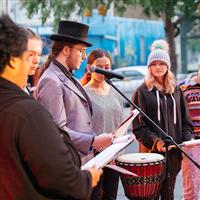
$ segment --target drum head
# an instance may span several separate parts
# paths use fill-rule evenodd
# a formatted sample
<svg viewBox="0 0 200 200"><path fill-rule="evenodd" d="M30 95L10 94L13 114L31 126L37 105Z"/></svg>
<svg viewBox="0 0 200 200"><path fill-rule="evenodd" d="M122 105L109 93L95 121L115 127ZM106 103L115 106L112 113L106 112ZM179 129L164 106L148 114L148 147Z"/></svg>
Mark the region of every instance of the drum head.
<svg viewBox="0 0 200 200"><path fill-rule="evenodd" d="M164 157L162 155L155 153L129 153L131 154L126 154L122 155L117 158L117 161L127 163L149 163L156 162L164 160Z"/></svg>

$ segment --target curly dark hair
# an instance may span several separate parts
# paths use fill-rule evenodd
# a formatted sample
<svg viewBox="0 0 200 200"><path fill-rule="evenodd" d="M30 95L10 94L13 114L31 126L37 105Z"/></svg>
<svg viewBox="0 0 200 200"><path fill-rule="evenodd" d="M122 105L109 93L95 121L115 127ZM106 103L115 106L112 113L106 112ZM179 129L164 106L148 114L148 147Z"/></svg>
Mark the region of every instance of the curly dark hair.
<svg viewBox="0 0 200 200"><path fill-rule="evenodd" d="M14 23L8 15L3 15L1 16L0 17L0 74L3 72L7 64L8 65L11 67L10 61L12 56L17 57L21 56L23 53L23 52L27 50L27 46L28 38L27 33L23 30L25 29L21 27Z"/></svg>

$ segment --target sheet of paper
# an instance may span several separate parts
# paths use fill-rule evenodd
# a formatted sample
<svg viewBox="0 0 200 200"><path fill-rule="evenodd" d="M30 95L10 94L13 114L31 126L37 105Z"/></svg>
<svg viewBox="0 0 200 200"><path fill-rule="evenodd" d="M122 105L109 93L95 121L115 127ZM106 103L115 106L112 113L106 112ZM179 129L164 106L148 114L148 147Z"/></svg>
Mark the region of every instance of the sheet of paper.
<svg viewBox="0 0 200 200"><path fill-rule="evenodd" d="M187 146L185 147L194 146L200 145L200 139L196 139L198 140L193 140L187 141L182 143L181 146Z"/></svg>
<svg viewBox="0 0 200 200"><path fill-rule="evenodd" d="M135 136L131 133L131 136L130 134L128 135L129 134L122 136L118 137L113 140L113 144L118 143L127 142L129 138L130 139L131 138L135 140Z"/></svg>
<svg viewBox="0 0 200 200"><path fill-rule="evenodd" d="M83 170L92 167L94 165L95 165L97 169L103 168L108 163L116 158L118 153L130 144L135 139L131 138L129 139L126 140L128 141L112 144L112 145L108 147L96 156L90 160L84 165L80 168Z"/></svg>
<svg viewBox="0 0 200 200"><path fill-rule="evenodd" d="M119 137L124 135L128 129L128 128L133 120L139 113L140 112L136 109L132 110L134 111L131 111L130 115L119 125L115 131L113 131L113 135L116 137Z"/></svg>
<svg viewBox="0 0 200 200"><path fill-rule="evenodd" d="M137 177L138 177L138 175L134 173L123 168L116 165L111 165L109 164L104 167L106 167L114 170L124 174L131 175Z"/></svg>
<svg viewBox="0 0 200 200"><path fill-rule="evenodd" d="M193 140L182 142L184 143L179 144L180 147L188 147L200 145L200 139L196 139L198 140ZM176 148L176 146L174 145L170 145L169 148Z"/></svg>

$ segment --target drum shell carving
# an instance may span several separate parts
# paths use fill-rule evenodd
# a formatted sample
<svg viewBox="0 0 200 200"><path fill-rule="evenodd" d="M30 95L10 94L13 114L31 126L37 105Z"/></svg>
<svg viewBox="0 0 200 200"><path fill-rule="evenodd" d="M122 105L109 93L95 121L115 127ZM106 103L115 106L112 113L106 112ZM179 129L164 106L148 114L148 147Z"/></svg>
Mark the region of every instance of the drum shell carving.
<svg viewBox="0 0 200 200"><path fill-rule="evenodd" d="M138 163L128 162L124 161L116 160L116 164L121 167L138 175L138 177L133 176L124 174L120 174L120 176L125 193L126 196L130 199L150 199L155 197L158 193L160 189L164 176L164 171L165 167L164 162L165 164L165 159L163 158L164 159L153 162L149 162L145 163L146 162ZM151 156L151 153L149 153L145 156ZM134 153L133 155L132 154L134 160Z"/></svg>

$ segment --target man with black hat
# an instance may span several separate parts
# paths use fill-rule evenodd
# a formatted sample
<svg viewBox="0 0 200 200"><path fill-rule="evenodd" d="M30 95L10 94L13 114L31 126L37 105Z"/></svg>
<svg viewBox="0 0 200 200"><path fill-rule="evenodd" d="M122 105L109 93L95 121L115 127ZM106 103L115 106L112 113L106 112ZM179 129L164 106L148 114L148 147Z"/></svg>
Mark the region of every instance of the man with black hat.
<svg viewBox="0 0 200 200"><path fill-rule="evenodd" d="M93 147L103 146L105 147L110 145L112 140L112 134L100 134L99 136L95 136L92 125L92 109L91 102L87 94L76 78L74 78L72 74L72 70L78 70L81 64L86 58L86 48L92 46L87 40L89 26L81 23L70 21L60 21L58 31L58 33L50 36L53 41L52 51L47 61L43 66L42 71L42 75L38 83L36 93L36 97L39 102L52 114L53 118L57 125L68 132L78 151L82 159L82 164L86 162L93 157Z"/></svg>

